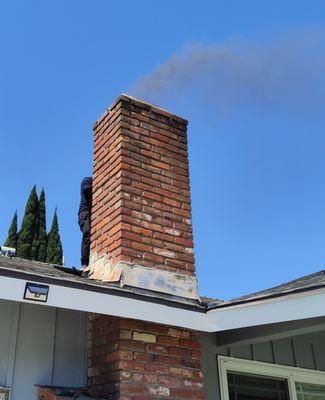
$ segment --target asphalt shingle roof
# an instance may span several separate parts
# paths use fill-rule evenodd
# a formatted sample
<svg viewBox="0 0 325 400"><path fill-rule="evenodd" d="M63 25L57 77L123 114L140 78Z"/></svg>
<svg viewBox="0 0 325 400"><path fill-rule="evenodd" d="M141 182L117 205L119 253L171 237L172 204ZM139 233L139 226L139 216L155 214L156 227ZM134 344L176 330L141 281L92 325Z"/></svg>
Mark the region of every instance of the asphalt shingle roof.
<svg viewBox="0 0 325 400"><path fill-rule="evenodd" d="M312 274L301 277L296 279L268 289L249 294L226 301L221 302L219 301L212 301L207 304L209 309L221 307L231 306L236 304L240 304L255 301L259 301L271 298L302 292L313 290L325 287L325 270L321 270Z"/></svg>

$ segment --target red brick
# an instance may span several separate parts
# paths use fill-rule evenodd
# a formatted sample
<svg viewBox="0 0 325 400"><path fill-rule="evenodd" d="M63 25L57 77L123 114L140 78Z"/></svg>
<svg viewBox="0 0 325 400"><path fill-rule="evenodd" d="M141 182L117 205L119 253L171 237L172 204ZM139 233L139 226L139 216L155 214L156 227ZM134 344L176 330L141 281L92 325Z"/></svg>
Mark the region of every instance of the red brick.
<svg viewBox="0 0 325 400"><path fill-rule="evenodd" d="M153 344L146 344L146 350L150 352L162 354L167 354L168 352L168 347L164 346L165 345Z"/></svg>
<svg viewBox="0 0 325 400"><path fill-rule="evenodd" d="M118 360L132 360L133 358L132 352L130 351L123 350L119 350L117 351L111 352L107 355L106 360L110 362Z"/></svg>
<svg viewBox="0 0 325 400"><path fill-rule="evenodd" d="M197 396L196 391L195 391L191 389L179 388L171 388L171 396L179 398L192 399L197 399Z"/></svg>
<svg viewBox="0 0 325 400"><path fill-rule="evenodd" d="M170 347L169 350L169 354L174 355L180 356L183 357L190 357L190 350L186 348L172 347Z"/></svg>
<svg viewBox="0 0 325 400"><path fill-rule="evenodd" d="M162 384L169 387L182 387L183 385L182 379L170 376L158 376L157 378L157 382L160 384Z"/></svg>
<svg viewBox="0 0 325 400"><path fill-rule="evenodd" d="M134 330L140 330L144 328L144 324L143 322L129 319L120 319L119 322L119 327L122 328Z"/></svg>
<svg viewBox="0 0 325 400"><path fill-rule="evenodd" d="M144 371L144 366L142 363L130 361L120 361L118 365L120 370L121 369L128 371Z"/></svg>
<svg viewBox="0 0 325 400"><path fill-rule="evenodd" d="M184 339L185 337L186 339L190 338L190 332L188 330L184 330L175 328L169 328L168 331L168 335L170 336Z"/></svg>
<svg viewBox="0 0 325 400"><path fill-rule="evenodd" d="M157 341L158 344L162 344L170 346L177 346L179 343L179 339L177 338L166 336L158 336Z"/></svg>
<svg viewBox="0 0 325 400"><path fill-rule="evenodd" d="M160 364L173 366L178 365L182 365L181 359L177 357L161 355L158 355L158 363ZM192 361L191 359L190 361Z"/></svg>
<svg viewBox="0 0 325 400"><path fill-rule="evenodd" d="M201 361L196 359L181 359L181 365L182 365L186 367L200 369L201 365Z"/></svg>
<svg viewBox="0 0 325 400"><path fill-rule="evenodd" d="M140 383L141 384L135 383L131 383L121 382L119 388L120 392L128 394L142 394L144 391L144 386Z"/></svg>
<svg viewBox="0 0 325 400"><path fill-rule="evenodd" d="M145 367L146 370L153 373L158 374L168 374L169 371L167 366L155 364L146 364Z"/></svg>
<svg viewBox="0 0 325 400"><path fill-rule="evenodd" d="M180 345L191 349L195 349L200 350L201 347L199 342L192 340L186 340L181 339L180 341Z"/></svg>
<svg viewBox="0 0 325 400"><path fill-rule="evenodd" d="M132 376L133 381L138 382L152 383L156 383L157 381L157 376L156 374L140 373L134 373Z"/></svg>
<svg viewBox="0 0 325 400"><path fill-rule="evenodd" d="M93 207L91 241L91 254L96 253L98 257L105 256L112 257L113 266L120 262L135 262L144 266L193 275L195 274L193 257L189 256L187 248L193 247L192 242L186 238L185 234L192 234L192 227L187 222L191 220L189 176L188 167L186 121L181 119L174 123L176 117L166 112L165 120L161 120L160 112L152 112L153 106L131 99L123 98L114 103L102 121L94 125ZM166 236L155 237L153 241L148 240L156 233L162 233ZM179 263L170 264L169 259L177 259ZM181 255L176 257L175 252ZM150 113L145 116L143 112Z"/></svg>
<svg viewBox="0 0 325 400"><path fill-rule="evenodd" d="M133 355L134 361L143 362L155 362L157 360L157 356L155 354L145 353L134 353L134 357Z"/></svg>
<svg viewBox="0 0 325 400"><path fill-rule="evenodd" d="M146 332L160 334L166 334L168 330L168 327L164 326L163 326L156 324L145 323L145 324L144 328Z"/></svg>
<svg viewBox="0 0 325 400"><path fill-rule="evenodd" d="M170 370L171 375L174 375L186 378L192 378L193 374L192 370L178 367L170 367L169 372Z"/></svg>
<svg viewBox="0 0 325 400"><path fill-rule="evenodd" d="M192 358L197 359L201 359L201 353L202 352L198 351L195 350L191 352L191 354Z"/></svg>

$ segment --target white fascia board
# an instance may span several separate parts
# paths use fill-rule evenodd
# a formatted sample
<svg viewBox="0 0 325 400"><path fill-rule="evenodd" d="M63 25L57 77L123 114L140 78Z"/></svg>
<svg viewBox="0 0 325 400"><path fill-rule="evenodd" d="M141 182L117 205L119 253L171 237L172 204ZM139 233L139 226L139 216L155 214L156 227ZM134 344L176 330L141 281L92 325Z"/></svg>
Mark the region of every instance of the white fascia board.
<svg viewBox="0 0 325 400"><path fill-rule="evenodd" d="M208 311L207 315L210 329L213 332L223 331L231 329L235 329L267 324L325 316L325 288L309 291L263 300L219 308Z"/></svg>
<svg viewBox="0 0 325 400"><path fill-rule="evenodd" d="M106 293L102 293L52 284L47 284L49 288L48 298L46 303L37 302L23 299L26 282L39 283L33 280L15 278L0 276L0 299L9 300L35 304L43 306L48 306L108 315L140 320L208 332L209 328L207 321L207 317L205 313L142 300Z"/></svg>
<svg viewBox="0 0 325 400"><path fill-rule="evenodd" d="M24 279L0 276L0 299L8 300L81 311L146 321L161 324L180 327L205 332L217 332L274 323L325 316L325 289L321 289L264 300L213 309L206 313L170 305L162 304L145 300L122 296L118 294L103 293L49 283L49 295L46 303L37 302L23 299L26 282L40 283L32 279Z"/></svg>

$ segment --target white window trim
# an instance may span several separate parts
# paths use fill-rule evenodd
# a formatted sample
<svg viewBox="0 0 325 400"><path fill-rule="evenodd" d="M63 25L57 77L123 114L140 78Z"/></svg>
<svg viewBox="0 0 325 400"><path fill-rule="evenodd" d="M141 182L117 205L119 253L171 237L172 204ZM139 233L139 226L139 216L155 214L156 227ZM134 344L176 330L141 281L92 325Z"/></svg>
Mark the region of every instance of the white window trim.
<svg viewBox="0 0 325 400"><path fill-rule="evenodd" d="M295 385L296 382L310 383L324 385L325 379L325 372L321 371L286 366L255 361L241 359L223 356L218 356L220 386L221 400L229 400L227 373L229 371L255 374L287 379L289 391L290 400L297 400Z"/></svg>

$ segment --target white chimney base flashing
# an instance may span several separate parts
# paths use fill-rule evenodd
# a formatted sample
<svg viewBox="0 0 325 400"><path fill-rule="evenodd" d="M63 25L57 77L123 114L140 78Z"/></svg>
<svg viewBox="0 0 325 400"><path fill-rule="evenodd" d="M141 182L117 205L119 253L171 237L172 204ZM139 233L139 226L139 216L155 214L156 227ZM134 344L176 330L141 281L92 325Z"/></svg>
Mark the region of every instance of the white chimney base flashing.
<svg viewBox="0 0 325 400"><path fill-rule="evenodd" d="M90 264L90 273L89 278L106 282L119 282L121 287L128 286L163 293L195 300L199 299L197 280L195 277L170 271L155 269L135 264L121 263L113 266L110 259L106 256L99 258L92 254Z"/></svg>

